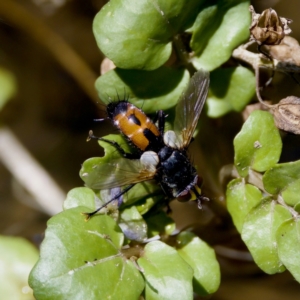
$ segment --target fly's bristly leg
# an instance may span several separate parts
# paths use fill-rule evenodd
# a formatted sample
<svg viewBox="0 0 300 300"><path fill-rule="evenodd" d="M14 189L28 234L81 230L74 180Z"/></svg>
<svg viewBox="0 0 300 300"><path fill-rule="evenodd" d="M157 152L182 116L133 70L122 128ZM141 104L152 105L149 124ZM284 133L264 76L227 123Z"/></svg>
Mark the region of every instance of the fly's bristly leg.
<svg viewBox="0 0 300 300"><path fill-rule="evenodd" d="M198 209L202 209L202 201L210 201L210 199L200 194L194 186L191 190L194 192L197 198L196 198Z"/></svg>
<svg viewBox="0 0 300 300"><path fill-rule="evenodd" d="M209 198L202 195L201 194L199 198L197 198L197 203L198 209L202 209L202 201L210 201L210 199Z"/></svg>
<svg viewBox="0 0 300 300"><path fill-rule="evenodd" d="M89 133L87 140L87 141L91 141L89 140L94 139L106 142L107 143L114 147L124 158L131 159L137 159L141 156L135 153L129 153L125 152L122 148L117 142L103 138L99 137L97 137L94 135L92 130L90 130Z"/></svg>
<svg viewBox="0 0 300 300"><path fill-rule="evenodd" d="M81 213L81 214L86 216L86 218L85 220L87 221L94 215L102 209L106 207L109 204L115 200L117 200L119 198L131 189L135 184L132 184L128 186L103 205L98 208L94 211L87 213ZM123 201L118 200L118 207L120 207L123 202Z"/></svg>
<svg viewBox="0 0 300 300"><path fill-rule="evenodd" d="M156 123L158 120L158 129L161 135L162 136L163 136L165 128L165 120L167 116L164 111L160 110L156 112L156 114L152 121L154 122L152 123Z"/></svg>

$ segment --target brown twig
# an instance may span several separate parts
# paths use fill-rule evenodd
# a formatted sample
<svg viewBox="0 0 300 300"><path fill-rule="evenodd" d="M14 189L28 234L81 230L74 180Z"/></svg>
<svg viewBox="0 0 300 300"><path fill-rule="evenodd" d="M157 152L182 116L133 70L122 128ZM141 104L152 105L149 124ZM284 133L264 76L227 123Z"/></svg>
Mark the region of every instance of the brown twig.
<svg viewBox="0 0 300 300"><path fill-rule="evenodd" d="M51 177L48 173L31 155L8 128L2 127L0 129L0 161L9 171L13 176L30 194L38 205L34 207L39 207L45 212L51 215L59 213L62 209L62 204L66 196L64 192ZM25 197L23 193L23 200Z"/></svg>

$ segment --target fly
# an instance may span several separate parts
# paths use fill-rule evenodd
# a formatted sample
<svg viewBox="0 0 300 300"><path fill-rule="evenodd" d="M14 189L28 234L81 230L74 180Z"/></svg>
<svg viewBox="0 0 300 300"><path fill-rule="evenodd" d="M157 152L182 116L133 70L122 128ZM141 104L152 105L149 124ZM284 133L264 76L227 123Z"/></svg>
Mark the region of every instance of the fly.
<svg viewBox="0 0 300 300"><path fill-rule="evenodd" d="M94 211L86 214L89 218L113 201L120 198L120 196L128 191L137 183L149 180L155 179L168 198L191 199L196 200L200 209L201 202L208 199L201 194L200 186L202 181L188 157L187 150L192 139L204 104L206 100L209 86L209 73L203 70L199 70L192 76L186 89L180 98L176 107L176 112L174 124L174 130L165 131L165 113L161 110L157 112L155 120L151 120L143 111L126 100L111 103L107 105L107 118L111 120L115 126L138 151L134 153L126 153L119 144L108 139L95 137L90 130L89 139L94 138L111 144L123 156L97 166L90 172L85 174L84 179L88 187L95 189L109 189L126 186L120 193L112 198L105 204Z"/></svg>

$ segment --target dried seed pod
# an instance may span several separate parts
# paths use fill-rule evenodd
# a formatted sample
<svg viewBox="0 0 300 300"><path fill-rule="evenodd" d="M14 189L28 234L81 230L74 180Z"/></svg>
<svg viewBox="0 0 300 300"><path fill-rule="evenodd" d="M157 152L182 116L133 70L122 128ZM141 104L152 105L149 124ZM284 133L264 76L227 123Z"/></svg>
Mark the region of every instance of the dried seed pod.
<svg viewBox="0 0 300 300"><path fill-rule="evenodd" d="M299 73L300 71L300 48L299 44L297 40L289 36L286 36L279 45L275 45L271 46L264 45L264 52L265 52L275 59L278 60L278 67L283 68L287 71L291 72L295 72Z"/></svg>
<svg viewBox="0 0 300 300"><path fill-rule="evenodd" d="M291 32L291 30L288 25L292 20L284 18L278 16L276 11L271 8L265 10L260 14L255 13L253 6L250 6L249 10L251 11L252 15L252 23L250 27L250 31L251 35L250 39L256 41L260 46L261 44L268 45L278 45L285 36Z"/></svg>
<svg viewBox="0 0 300 300"><path fill-rule="evenodd" d="M270 106L270 112L273 114L275 123L278 128L282 130L296 134L300 134L300 98L298 98L294 96L290 96L284 99L282 99L278 104Z"/></svg>

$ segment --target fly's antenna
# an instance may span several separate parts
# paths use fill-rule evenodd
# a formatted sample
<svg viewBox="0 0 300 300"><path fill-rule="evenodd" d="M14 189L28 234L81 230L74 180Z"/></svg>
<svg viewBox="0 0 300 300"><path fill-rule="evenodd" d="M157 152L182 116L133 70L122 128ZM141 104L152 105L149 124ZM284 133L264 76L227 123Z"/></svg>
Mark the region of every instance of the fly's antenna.
<svg viewBox="0 0 300 300"><path fill-rule="evenodd" d="M92 120L98 122L99 122L109 119L107 116L103 118L96 118ZM103 106L102 113L103 111L106 115L107 114L106 111L106 105L102 103L99 105Z"/></svg>
<svg viewBox="0 0 300 300"><path fill-rule="evenodd" d="M106 111L106 104L101 100L102 101L98 101L97 104L100 106L102 107L98 110L102 112L102 116L103 114L107 114ZM103 121L109 118L106 117L104 118L96 118L92 120L94 121Z"/></svg>

